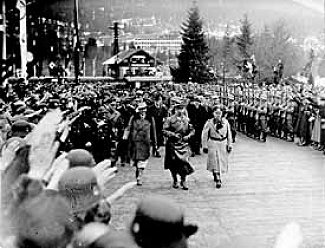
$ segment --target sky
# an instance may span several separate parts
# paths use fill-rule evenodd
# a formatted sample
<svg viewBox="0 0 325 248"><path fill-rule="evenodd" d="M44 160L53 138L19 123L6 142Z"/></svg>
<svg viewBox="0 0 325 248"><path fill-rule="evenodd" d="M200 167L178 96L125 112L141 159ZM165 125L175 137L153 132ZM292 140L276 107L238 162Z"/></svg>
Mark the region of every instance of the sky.
<svg viewBox="0 0 325 248"><path fill-rule="evenodd" d="M306 7L316 11L320 13L324 13L324 2L325 0L292 0L292 1L302 5Z"/></svg>

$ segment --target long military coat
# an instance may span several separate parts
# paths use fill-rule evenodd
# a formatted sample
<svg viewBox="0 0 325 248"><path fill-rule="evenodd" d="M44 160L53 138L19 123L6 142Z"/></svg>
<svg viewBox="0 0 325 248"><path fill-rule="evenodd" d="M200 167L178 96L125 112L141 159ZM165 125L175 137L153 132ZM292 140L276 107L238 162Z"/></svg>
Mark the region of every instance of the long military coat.
<svg viewBox="0 0 325 248"><path fill-rule="evenodd" d="M156 133L154 121L153 117L150 120L146 119L142 119L138 116L134 116L130 119L128 127L124 131L128 133L129 142L129 146L131 157L135 161L143 161L147 160L150 156L150 146L152 141L153 145L156 145ZM154 133L152 138L151 133Z"/></svg>
<svg viewBox="0 0 325 248"><path fill-rule="evenodd" d="M163 130L164 134L167 138L165 156L165 160L164 167L182 176L188 175L194 172L194 170L190 164L189 159L191 152L189 144L190 139L195 133L193 126L189 123L189 119L185 116L179 117L175 115L167 118L163 126Z"/></svg>

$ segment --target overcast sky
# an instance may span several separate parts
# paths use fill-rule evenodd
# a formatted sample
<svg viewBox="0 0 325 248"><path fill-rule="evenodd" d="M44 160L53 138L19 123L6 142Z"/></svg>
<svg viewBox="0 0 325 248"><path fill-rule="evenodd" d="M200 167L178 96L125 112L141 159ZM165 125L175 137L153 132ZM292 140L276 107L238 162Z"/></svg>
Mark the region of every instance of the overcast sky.
<svg viewBox="0 0 325 248"><path fill-rule="evenodd" d="M309 8L321 13L324 13L324 2L325 0L291 0L302 5Z"/></svg>

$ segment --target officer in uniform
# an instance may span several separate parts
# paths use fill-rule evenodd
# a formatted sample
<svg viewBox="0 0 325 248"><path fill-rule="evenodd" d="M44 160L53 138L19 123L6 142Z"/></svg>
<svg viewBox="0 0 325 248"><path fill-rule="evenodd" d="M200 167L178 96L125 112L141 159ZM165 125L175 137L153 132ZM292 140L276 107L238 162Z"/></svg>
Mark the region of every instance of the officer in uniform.
<svg viewBox="0 0 325 248"><path fill-rule="evenodd" d="M230 94L229 93L228 97L227 118L228 122L229 123L232 135L232 142L235 143L236 137L235 119L235 104L234 99L235 101L234 95Z"/></svg>
<svg viewBox="0 0 325 248"><path fill-rule="evenodd" d="M246 120L246 135L251 138L254 133L254 126L255 122L254 113L254 102L253 97L250 93L249 96L249 100L247 108Z"/></svg>
<svg viewBox="0 0 325 248"><path fill-rule="evenodd" d="M288 100L288 104L286 108L286 115L285 126L286 126L285 130L286 134L285 134L287 141L292 142L294 141L294 132L293 123L294 118L295 104L294 100L290 97L288 97L287 102Z"/></svg>
<svg viewBox="0 0 325 248"><path fill-rule="evenodd" d="M155 157L161 157L159 150L159 146L160 147L164 145L164 139L162 130L163 128L163 124L165 119L168 115L168 111L167 107L163 104L163 97L161 93L157 92L154 95L154 103L150 106L148 108L148 116L154 118L156 127L157 141L157 146L153 148L153 153Z"/></svg>
<svg viewBox="0 0 325 248"><path fill-rule="evenodd" d="M253 124L254 122L253 129L253 135L254 139L258 139L260 138L260 134L259 117L259 110L258 112L259 106L259 93L256 91L254 94L254 104L252 108L253 114Z"/></svg>
<svg viewBox="0 0 325 248"><path fill-rule="evenodd" d="M173 180L173 188L178 188L178 182L177 175L181 176L181 185L183 190L188 190L186 179L188 175L192 174L194 170L189 161L190 153L190 148L189 144L190 138L194 135L195 131L193 127L190 123L189 119L185 111L185 105L180 98L175 98L173 99L175 111L172 116L167 118L163 126L164 135L167 137L165 159L165 163L164 168L170 170Z"/></svg>
<svg viewBox="0 0 325 248"><path fill-rule="evenodd" d="M204 125L206 120L204 115L204 111L201 105L201 101L198 97L194 97L188 105L187 107L188 115L190 122L193 126L195 130L195 135L191 138L190 143L192 151L192 156L199 155L200 155L201 141L201 136L203 128Z"/></svg>
<svg viewBox="0 0 325 248"><path fill-rule="evenodd" d="M262 142L266 142L267 134L267 113L268 109L267 108L267 96L263 91L260 96L260 104L257 111L259 116L259 128L260 134L259 136Z"/></svg>
<svg viewBox="0 0 325 248"><path fill-rule="evenodd" d="M321 128L320 129L320 150L324 150L325 146L325 93L323 92L322 92L319 97L319 112Z"/></svg>
<svg viewBox="0 0 325 248"><path fill-rule="evenodd" d="M271 134L276 137L279 137L279 132L278 134L280 119L280 95L277 91L276 93L275 91L274 100L272 111L272 124L273 124L271 128Z"/></svg>
<svg viewBox="0 0 325 248"><path fill-rule="evenodd" d="M279 108L279 120L278 133L280 138L286 140L287 138L285 134L286 133L285 130L286 117L287 101L286 94L284 93L282 93L281 102Z"/></svg>

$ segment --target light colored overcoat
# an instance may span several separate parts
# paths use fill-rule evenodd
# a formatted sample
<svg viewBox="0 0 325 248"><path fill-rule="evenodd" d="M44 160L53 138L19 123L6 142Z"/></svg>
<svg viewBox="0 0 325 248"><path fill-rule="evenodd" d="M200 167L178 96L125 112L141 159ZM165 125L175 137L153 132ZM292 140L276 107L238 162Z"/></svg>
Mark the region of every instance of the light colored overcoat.
<svg viewBox="0 0 325 248"><path fill-rule="evenodd" d="M222 128L217 131L213 118L207 121L204 126L202 134L202 148L208 148L207 170L214 171L222 173L226 173L228 170L228 158L229 154L227 151L227 146L231 146L232 138L231 130L228 121L224 118L222 118Z"/></svg>

